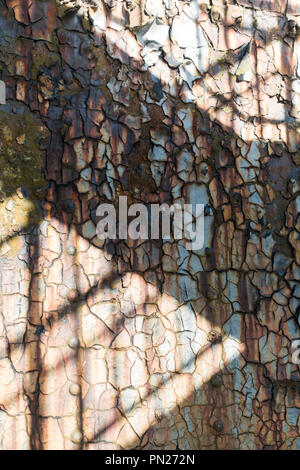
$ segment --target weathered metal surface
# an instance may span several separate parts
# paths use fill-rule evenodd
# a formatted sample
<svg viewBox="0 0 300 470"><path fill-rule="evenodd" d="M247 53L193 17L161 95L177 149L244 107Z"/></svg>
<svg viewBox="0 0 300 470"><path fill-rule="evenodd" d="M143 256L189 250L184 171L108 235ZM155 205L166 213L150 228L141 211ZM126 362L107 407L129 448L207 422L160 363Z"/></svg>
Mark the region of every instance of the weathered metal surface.
<svg viewBox="0 0 300 470"><path fill-rule="evenodd" d="M299 3L295 0L239 0L235 2L163 0L118 1L110 0L0 0L0 68L8 99L0 108L1 218L0 447L4 449L238 449L300 449L300 393L299 366L292 363L291 342L300 337L299 165L300 70ZM198 252L187 252L180 242L102 242L96 237L95 210L101 201L115 202L120 195L127 195L130 201L146 203L192 201L206 204L205 247ZM22 171L25 156L28 160L29 174ZM18 136L8 129L18 129Z"/></svg>

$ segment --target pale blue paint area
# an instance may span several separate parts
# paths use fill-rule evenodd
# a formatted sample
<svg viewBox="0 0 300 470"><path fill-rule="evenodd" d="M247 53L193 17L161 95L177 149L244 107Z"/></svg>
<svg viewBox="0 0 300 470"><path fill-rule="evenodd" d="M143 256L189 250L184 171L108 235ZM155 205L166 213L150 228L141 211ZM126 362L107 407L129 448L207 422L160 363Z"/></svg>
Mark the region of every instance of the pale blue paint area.
<svg viewBox="0 0 300 470"><path fill-rule="evenodd" d="M229 336L236 338L241 338L242 326L242 315L238 314L233 314L225 324L223 328L224 332Z"/></svg>
<svg viewBox="0 0 300 470"><path fill-rule="evenodd" d="M249 152L247 156L247 158L252 165L256 167L259 167L260 151L260 142L258 141L252 141Z"/></svg>
<svg viewBox="0 0 300 470"><path fill-rule="evenodd" d="M151 162L153 161L157 161L161 162L163 161L167 161L168 157L168 156L164 148L159 145L154 145L152 149L150 150L148 154L148 158Z"/></svg>
<svg viewBox="0 0 300 470"><path fill-rule="evenodd" d="M233 386L235 390L241 392L245 382L245 378L242 372L237 368L235 371L233 382ZM238 363L237 366L239 365Z"/></svg>
<svg viewBox="0 0 300 470"><path fill-rule="evenodd" d="M299 438L295 439L295 440L292 446L291 450L300 450L300 438Z"/></svg>

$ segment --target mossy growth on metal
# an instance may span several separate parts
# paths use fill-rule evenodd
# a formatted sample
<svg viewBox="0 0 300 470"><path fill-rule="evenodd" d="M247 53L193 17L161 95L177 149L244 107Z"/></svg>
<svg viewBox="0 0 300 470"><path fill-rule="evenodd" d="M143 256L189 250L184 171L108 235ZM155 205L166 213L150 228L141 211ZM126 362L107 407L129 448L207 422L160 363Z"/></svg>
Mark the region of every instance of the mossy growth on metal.
<svg viewBox="0 0 300 470"><path fill-rule="evenodd" d="M39 221L41 217L40 201L44 198L46 186L46 182L44 174L44 152L40 146L42 139L46 137L46 130L41 121L31 114L14 114L0 111L0 215L2 223L0 234L1 240L12 237L17 233L26 229Z"/></svg>

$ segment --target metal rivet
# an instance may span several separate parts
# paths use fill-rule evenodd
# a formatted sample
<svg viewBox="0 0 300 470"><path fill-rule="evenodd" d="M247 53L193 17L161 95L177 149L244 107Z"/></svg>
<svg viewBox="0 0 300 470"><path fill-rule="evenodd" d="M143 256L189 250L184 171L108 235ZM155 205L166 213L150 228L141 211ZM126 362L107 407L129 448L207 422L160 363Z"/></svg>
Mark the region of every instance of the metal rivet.
<svg viewBox="0 0 300 470"><path fill-rule="evenodd" d="M74 396L76 396L80 394L80 391L81 389L79 384L74 383L70 385L69 390L70 394Z"/></svg>
<svg viewBox="0 0 300 470"><path fill-rule="evenodd" d="M70 348L75 349L79 348L80 344L80 342L78 338L77 337L74 337L70 338L70 339L68 344Z"/></svg>
<svg viewBox="0 0 300 470"><path fill-rule="evenodd" d="M6 103L6 86L5 81L4 83L1 79L0 82L0 103L1 105L5 105Z"/></svg>
<svg viewBox="0 0 300 470"><path fill-rule="evenodd" d="M207 338L208 342L213 343L211 344L216 344L221 342L222 340L222 334L216 330L212 330L208 333Z"/></svg>
<svg viewBox="0 0 300 470"><path fill-rule="evenodd" d="M71 157L69 155L67 158L66 156L63 160L63 165L67 168L72 168L73 164L73 161Z"/></svg>
<svg viewBox="0 0 300 470"><path fill-rule="evenodd" d="M76 250L77 251L75 246L69 246L67 249L67 254L72 255L70 256L74 256L76 254Z"/></svg>
<svg viewBox="0 0 300 470"><path fill-rule="evenodd" d="M155 416L156 418L159 422L162 421L163 417L163 413L159 410L156 410L155 412Z"/></svg>
<svg viewBox="0 0 300 470"><path fill-rule="evenodd" d="M75 205L73 201L72 200L68 200L63 203L63 210L66 212L71 214L74 213L75 209Z"/></svg>
<svg viewBox="0 0 300 470"><path fill-rule="evenodd" d="M77 444L81 443L83 439L83 435L82 434L79 430L75 430L75 432L74 430L71 436L71 439L73 443Z"/></svg>
<svg viewBox="0 0 300 470"><path fill-rule="evenodd" d="M217 374L216 375L212 377L211 382L212 386L214 387L218 387L222 385L222 379L221 375Z"/></svg>
<svg viewBox="0 0 300 470"><path fill-rule="evenodd" d="M214 430L218 433L222 432L224 428L223 422L219 420L216 420L213 425Z"/></svg>

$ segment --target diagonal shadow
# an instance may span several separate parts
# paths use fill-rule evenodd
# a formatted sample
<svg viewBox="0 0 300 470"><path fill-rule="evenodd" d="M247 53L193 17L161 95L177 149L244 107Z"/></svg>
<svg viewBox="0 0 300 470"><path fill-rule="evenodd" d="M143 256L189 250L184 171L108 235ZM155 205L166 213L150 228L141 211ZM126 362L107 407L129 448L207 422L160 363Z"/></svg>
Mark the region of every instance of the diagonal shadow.
<svg viewBox="0 0 300 470"><path fill-rule="evenodd" d="M39 426L37 423L37 408L36 403L31 402L31 407L34 419L34 422L32 432L32 447L36 449L36 446L41 445L36 443L40 432ZM82 295L78 303L78 307L84 304L89 293ZM232 107L232 112L233 114L238 112L238 110L235 106L231 98L227 102L231 103ZM64 315L69 310L69 306L65 306L59 313L59 315ZM42 370L43 366L38 360L39 363L32 366L35 368L38 370ZM91 287L91 293L98 289L101 289L101 285ZM104 430L100 430L98 434L96 434L95 439L97 439L103 431ZM77 319L77 306L73 312ZM204 116L204 121L205 119L209 120L208 116ZM260 119L261 121L265 118L261 117ZM80 414L82 415L82 405ZM231 130L228 130L229 135L230 134ZM59 216L60 219L64 217ZM118 61L115 62L119 65ZM37 352L37 358L39 355ZM191 106L194 108L196 106ZM24 229L26 232L26 227ZM38 395L38 388L37 393ZM30 311L29 314L30 317ZM37 347L38 350L38 344ZM82 423L81 426L82 429Z"/></svg>

